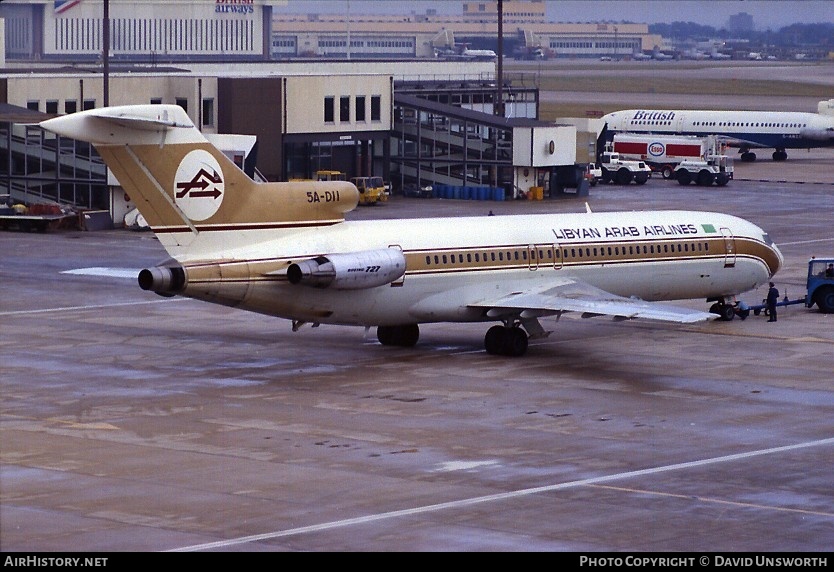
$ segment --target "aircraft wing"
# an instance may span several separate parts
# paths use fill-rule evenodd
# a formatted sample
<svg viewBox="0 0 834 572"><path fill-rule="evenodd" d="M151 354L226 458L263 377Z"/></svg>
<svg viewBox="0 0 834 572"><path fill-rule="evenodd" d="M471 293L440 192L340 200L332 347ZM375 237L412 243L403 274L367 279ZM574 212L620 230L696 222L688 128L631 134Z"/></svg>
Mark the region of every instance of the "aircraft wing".
<svg viewBox="0 0 834 572"><path fill-rule="evenodd" d="M745 146L751 148L768 148L759 142L758 142L722 134L720 135L716 135L716 141L723 142L730 147L738 147Z"/></svg>
<svg viewBox="0 0 834 572"><path fill-rule="evenodd" d="M539 313L581 312L584 317L601 316L605 315L620 319L629 319L638 318L679 323L692 323L717 318L715 314L681 307L619 296L572 278L564 278L555 283L551 283L537 291L519 291L498 298L482 300L468 306L489 309L488 315L497 317L517 312L523 319L527 313L531 318Z"/></svg>

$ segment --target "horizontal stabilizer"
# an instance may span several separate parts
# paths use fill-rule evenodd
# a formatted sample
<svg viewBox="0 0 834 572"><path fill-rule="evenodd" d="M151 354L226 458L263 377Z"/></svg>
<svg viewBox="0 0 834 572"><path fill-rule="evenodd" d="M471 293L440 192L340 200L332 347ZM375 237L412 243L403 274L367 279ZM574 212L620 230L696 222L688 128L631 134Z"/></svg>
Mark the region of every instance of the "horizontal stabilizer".
<svg viewBox="0 0 834 572"><path fill-rule="evenodd" d="M40 123L42 127L59 135L96 144L126 145L194 143L206 141L184 110L176 105L130 105L91 109L50 119Z"/></svg>

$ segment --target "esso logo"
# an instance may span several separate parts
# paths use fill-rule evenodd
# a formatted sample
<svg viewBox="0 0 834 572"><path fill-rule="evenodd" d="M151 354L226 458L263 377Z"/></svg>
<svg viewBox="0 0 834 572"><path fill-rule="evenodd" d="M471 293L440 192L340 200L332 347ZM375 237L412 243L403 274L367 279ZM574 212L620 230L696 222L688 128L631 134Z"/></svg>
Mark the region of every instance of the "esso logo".
<svg viewBox="0 0 834 572"><path fill-rule="evenodd" d="M653 156L657 157L665 155L665 146L659 142L655 142L648 145L648 153Z"/></svg>

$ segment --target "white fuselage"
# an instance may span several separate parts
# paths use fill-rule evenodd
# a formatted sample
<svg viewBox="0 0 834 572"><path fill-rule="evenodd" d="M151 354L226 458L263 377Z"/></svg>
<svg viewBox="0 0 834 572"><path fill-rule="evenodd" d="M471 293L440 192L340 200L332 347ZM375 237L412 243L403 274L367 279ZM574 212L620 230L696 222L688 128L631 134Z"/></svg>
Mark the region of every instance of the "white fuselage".
<svg viewBox="0 0 834 572"><path fill-rule="evenodd" d="M274 268L261 280L255 276L245 284L231 279L226 285L222 280L189 281L184 295L296 320L339 324L378 325L446 321L479 321L487 319L477 307L476 301L494 299L517 292L544 290L559 277L575 278L612 293L650 301L734 296L766 282L782 263L781 254L760 228L739 218L716 213L671 211L661 212L563 214L345 222L314 229L282 231L280 237L257 241L249 231L224 232L216 237L226 246L206 258L230 260L225 269L222 264L212 276L234 275L233 267L245 260ZM358 290L343 290L288 283L283 270L288 264L325 255L391 247L403 250L408 263L403 278L393 284ZM233 247L235 241L258 242L257 246ZM197 261L180 260L187 269Z"/></svg>
<svg viewBox="0 0 834 572"><path fill-rule="evenodd" d="M729 143L734 146L750 148L755 147L779 149L829 147L834 146L834 116L802 112L748 111L672 110L632 110L618 111L605 115L602 119L610 131L640 133L664 133L701 136L718 135L727 138Z"/></svg>

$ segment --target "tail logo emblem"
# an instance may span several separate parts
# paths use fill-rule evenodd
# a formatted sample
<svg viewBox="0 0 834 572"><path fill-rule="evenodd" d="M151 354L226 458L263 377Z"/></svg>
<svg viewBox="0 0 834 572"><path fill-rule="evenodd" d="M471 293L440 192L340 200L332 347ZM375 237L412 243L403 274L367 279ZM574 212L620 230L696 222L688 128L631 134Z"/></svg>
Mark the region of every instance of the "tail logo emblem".
<svg viewBox="0 0 834 572"><path fill-rule="evenodd" d="M220 207L224 194L224 184L222 171L218 162L210 153L204 150L193 150L182 159L176 173L175 181L174 200L177 205L190 220L203 221L214 215Z"/></svg>

